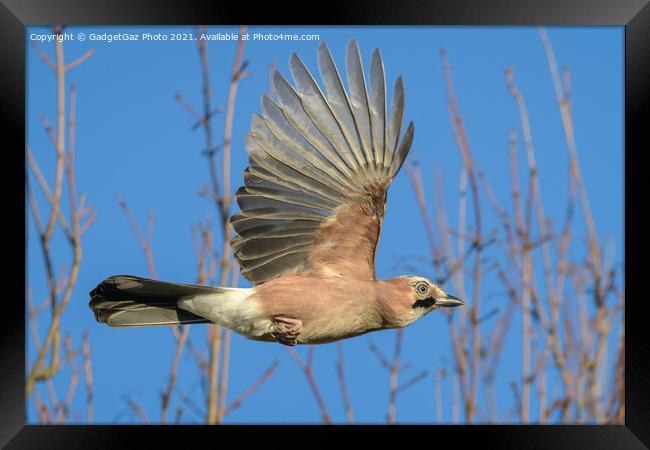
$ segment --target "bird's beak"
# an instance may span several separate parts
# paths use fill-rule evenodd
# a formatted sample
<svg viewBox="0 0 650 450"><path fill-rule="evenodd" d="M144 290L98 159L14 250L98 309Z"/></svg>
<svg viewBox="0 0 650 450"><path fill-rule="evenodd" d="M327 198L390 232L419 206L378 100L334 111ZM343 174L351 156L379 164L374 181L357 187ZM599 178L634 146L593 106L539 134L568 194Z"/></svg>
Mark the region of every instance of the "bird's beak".
<svg viewBox="0 0 650 450"><path fill-rule="evenodd" d="M463 301L459 298L452 295L448 295L444 298L437 298L435 302L436 307L437 306L446 307L454 307L464 305L464 301Z"/></svg>

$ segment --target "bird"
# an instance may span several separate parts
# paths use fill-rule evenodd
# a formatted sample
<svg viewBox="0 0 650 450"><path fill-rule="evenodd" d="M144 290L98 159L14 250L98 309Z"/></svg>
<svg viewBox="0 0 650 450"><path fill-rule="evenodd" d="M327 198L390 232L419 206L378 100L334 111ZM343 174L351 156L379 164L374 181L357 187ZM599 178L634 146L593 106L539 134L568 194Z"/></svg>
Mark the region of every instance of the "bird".
<svg viewBox="0 0 650 450"><path fill-rule="evenodd" d="M348 44L345 56L347 90L325 42L317 48L317 60L324 92L298 55L292 52L289 63L293 86L276 69L271 77L275 100L264 93L261 100L262 115L254 114L244 144L248 154L248 166L243 172L244 183L235 194L240 211L230 217L229 224L235 231L231 246L242 276L251 282L251 288L219 287L173 283L126 275L110 276L90 291L90 306L97 321L112 327L131 327L204 323L218 324L250 339L288 345L329 343L380 330L406 327L435 309L461 306L465 303L425 277L410 275L378 280L375 269L376 253L390 185L400 170L410 150L414 134L412 120L402 134L406 92L401 74L395 81L389 110L384 67L379 48L372 51L367 85L358 41L354 37Z"/></svg>

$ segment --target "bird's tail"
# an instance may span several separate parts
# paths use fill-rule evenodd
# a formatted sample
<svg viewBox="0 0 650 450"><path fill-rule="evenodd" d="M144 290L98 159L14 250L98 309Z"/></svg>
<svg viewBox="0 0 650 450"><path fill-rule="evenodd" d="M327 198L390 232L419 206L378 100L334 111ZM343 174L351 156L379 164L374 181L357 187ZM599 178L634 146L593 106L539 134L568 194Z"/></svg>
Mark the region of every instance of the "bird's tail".
<svg viewBox="0 0 650 450"><path fill-rule="evenodd" d="M168 325L198 323L208 323L206 319L179 308L177 304L179 299L200 294L214 294L219 288L165 282L132 276L124 275L108 277L90 292L91 299L89 305L93 311L98 322L114 327L133 327L159 325Z"/></svg>

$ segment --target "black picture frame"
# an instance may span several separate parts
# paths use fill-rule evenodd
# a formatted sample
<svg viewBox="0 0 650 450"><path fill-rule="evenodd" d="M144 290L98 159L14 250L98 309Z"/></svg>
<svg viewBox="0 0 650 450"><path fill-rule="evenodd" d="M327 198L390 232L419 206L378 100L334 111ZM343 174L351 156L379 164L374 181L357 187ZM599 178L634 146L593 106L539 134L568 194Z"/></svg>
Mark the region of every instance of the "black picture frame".
<svg viewBox="0 0 650 450"><path fill-rule="evenodd" d="M335 427L312 426L288 427L254 426L259 430L248 430L248 426L54 426L26 425L25 384L25 282L22 286L10 276L2 277L2 283L13 288L1 300L2 310L0 380L0 445L10 448L118 448L134 446L143 438L147 448L161 444L165 447L196 445L204 441L217 445L246 432L246 443L255 438L280 445L288 439L296 439L295 446L314 441L343 443L358 432L367 432L366 444L375 439L394 439L402 445L437 445L444 442L455 447L475 439L483 446L499 448L610 449L645 448L650 445L650 396L646 387L650 379L650 340L642 305L647 302L642 289L643 253L647 247L646 207L641 197L642 183L646 166L639 161L650 146L647 120L650 73L650 7L647 0L554 0L550 1L512 0L423 2L414 0L394 2L303 2L292 6L269 2L213 2L157 0L143 0L138 2L47 0L0 0L0 45L3 63L0 72L0 102L5 148L3 153L6 163L3 178L12 183L12 189L4 192L20 192L16 185L22 184L26 191L3 200L10 203L6 211L24 211L23 219L27 221L26 198L27 174L24 150L25 138L25 94L26 26L62 24L70 25L93 24L280 24L521 25L623 25L625 29L625 245L626 291L630 293L625 316L625 368L626 404L625 425L574 425L385 426ZM26 269L26 243L5 257L6 268ZM12 229L4 236L26 233L25 222L10 214L3 223ZM21 164L25 167L25 179L15 168Z"/></svg>

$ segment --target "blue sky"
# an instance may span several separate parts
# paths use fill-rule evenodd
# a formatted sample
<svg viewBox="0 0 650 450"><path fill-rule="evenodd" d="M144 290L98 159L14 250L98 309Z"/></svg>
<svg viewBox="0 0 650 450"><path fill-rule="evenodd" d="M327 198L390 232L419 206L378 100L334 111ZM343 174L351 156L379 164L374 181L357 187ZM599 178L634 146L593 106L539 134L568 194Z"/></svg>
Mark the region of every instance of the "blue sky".
<svg viewBox="0 0 650 450"><path fill-rule="evenodd" d="M142 228L151 208L156 215L152 246L160 279L193 283L197 274L190 227L215 213L214 207L197 193L208 180L203 131L191 129L193 119L172 97L178 91L197 109L201 104L200 66L195 42L103 42L86 40L65 42L65 58L69 62L94 46L97 50L90 60L68 73L66 83L77 83L77 186L97 212L96 221L83 238L84 255L78 283L61 325L78 343L85 328L92 344L95 387L95 422L132 421L121 398L126 394L141 404L152 422L159 420L159 392L165 387L175 346L169 328L113 329L96 323L88 306L88 292L105 277L119 273L148 276L145 258L115 198L116 192L124 197ZM527 102L546 213L555 225L563 221L568 184L566 143L542 44L537 29L526 27L250 27L249 31L317 34L326 41L342 73L346 43L356 36L367 67L372 49L381 48L389 87L401 73L406 87L406 119L415 121L415 136L412 151L422 166L429 205L433 206L432 166L443 170L445 206L453 227L457 216L457 192L462 160L453 138L447 108L447 93L438 48L446 47L459 104L476 163L485 172L499 201L509 205L508 134L513 128L521 136L518 109L506 87L504 69L513 67L517 84ZM548 28L559 66L571 68L572 104L579 159L601 243L610 243L614 260L623 262L623 27ZM244 405L226 418L227 423L256 422L319 422L319 413L304 377L283 346L249 341L233 336L229 399L237 397L276 359L281 362L275 374ZM260 97L267 89L269 63L274 60L279 71L289 78L288 62L291 52L297 52L310 70L317 72L316 51L319 41L249 41L244 49L250 76L241 82L236 106L233 134L232 191L242 183L242 172L247 164L243 141L253 113L260 112ZM399 262L405 260L422 275L434 277L433 267L421 262L427 255L426 236L405 171L400 172L389 192L388 207L377 255L378 277L392 277L406 272ZM388 355L393 351L394 331L383 331L344 341L347 380L356 417L359 422L384 422L388 401L388 374L367 347L371 340ZM53 178L54 150L39 120L42 114L54 122L56 103L55 79L27 41L27 140L46 177ZM443 366L450 369L451 355L445 316L433 313L406 329L402 360L412 363L403 380L423 370L434 372ZM316 376L333 420L343 422L345 418L335 370L336 345L316 347ZM398 397L397 412L398 421L423 423L435 421L432 375ZM225 106L235 47L231 40L208 43L213 105ZM502 418L512 406L509 381L520 378L519 321L515 319L497 376ZM42 261L30 215L27 271L35 303L46 296ZM202 407L196 365L185 352L177 384ZM193 32L190 27L72 27L67 31L90 33ZM484 313L506 302L502 286L487 282L482 288ZM52 246L60 264L69 260L65 241L58 235ZM485 229L497 229L498 221L484 198ZM204 349L205 327L195 325L189 334L194 343ZM448 379L443 385L444 421L451 420ZM217 143L223 139L223 114L214 119ZM580 215L576 225L577 240L587 237ZM73 402L77 411L84 411L82 389ZM211 27L210 31L236 31L238 27ZM53 60L54 44L42 44ZM51 33L41 27L28 29L28 33ZM183 421L200 420L186 410ZM30 362L34 356L31 341L27 338ZM34 406L29 402L29 418L33 420ZM525 165L520 144L521 174ZM56 382L61 393L67 386ZM174 397L172 415L179 399ZM585 248L576 246L578 256Z"/></svg>

